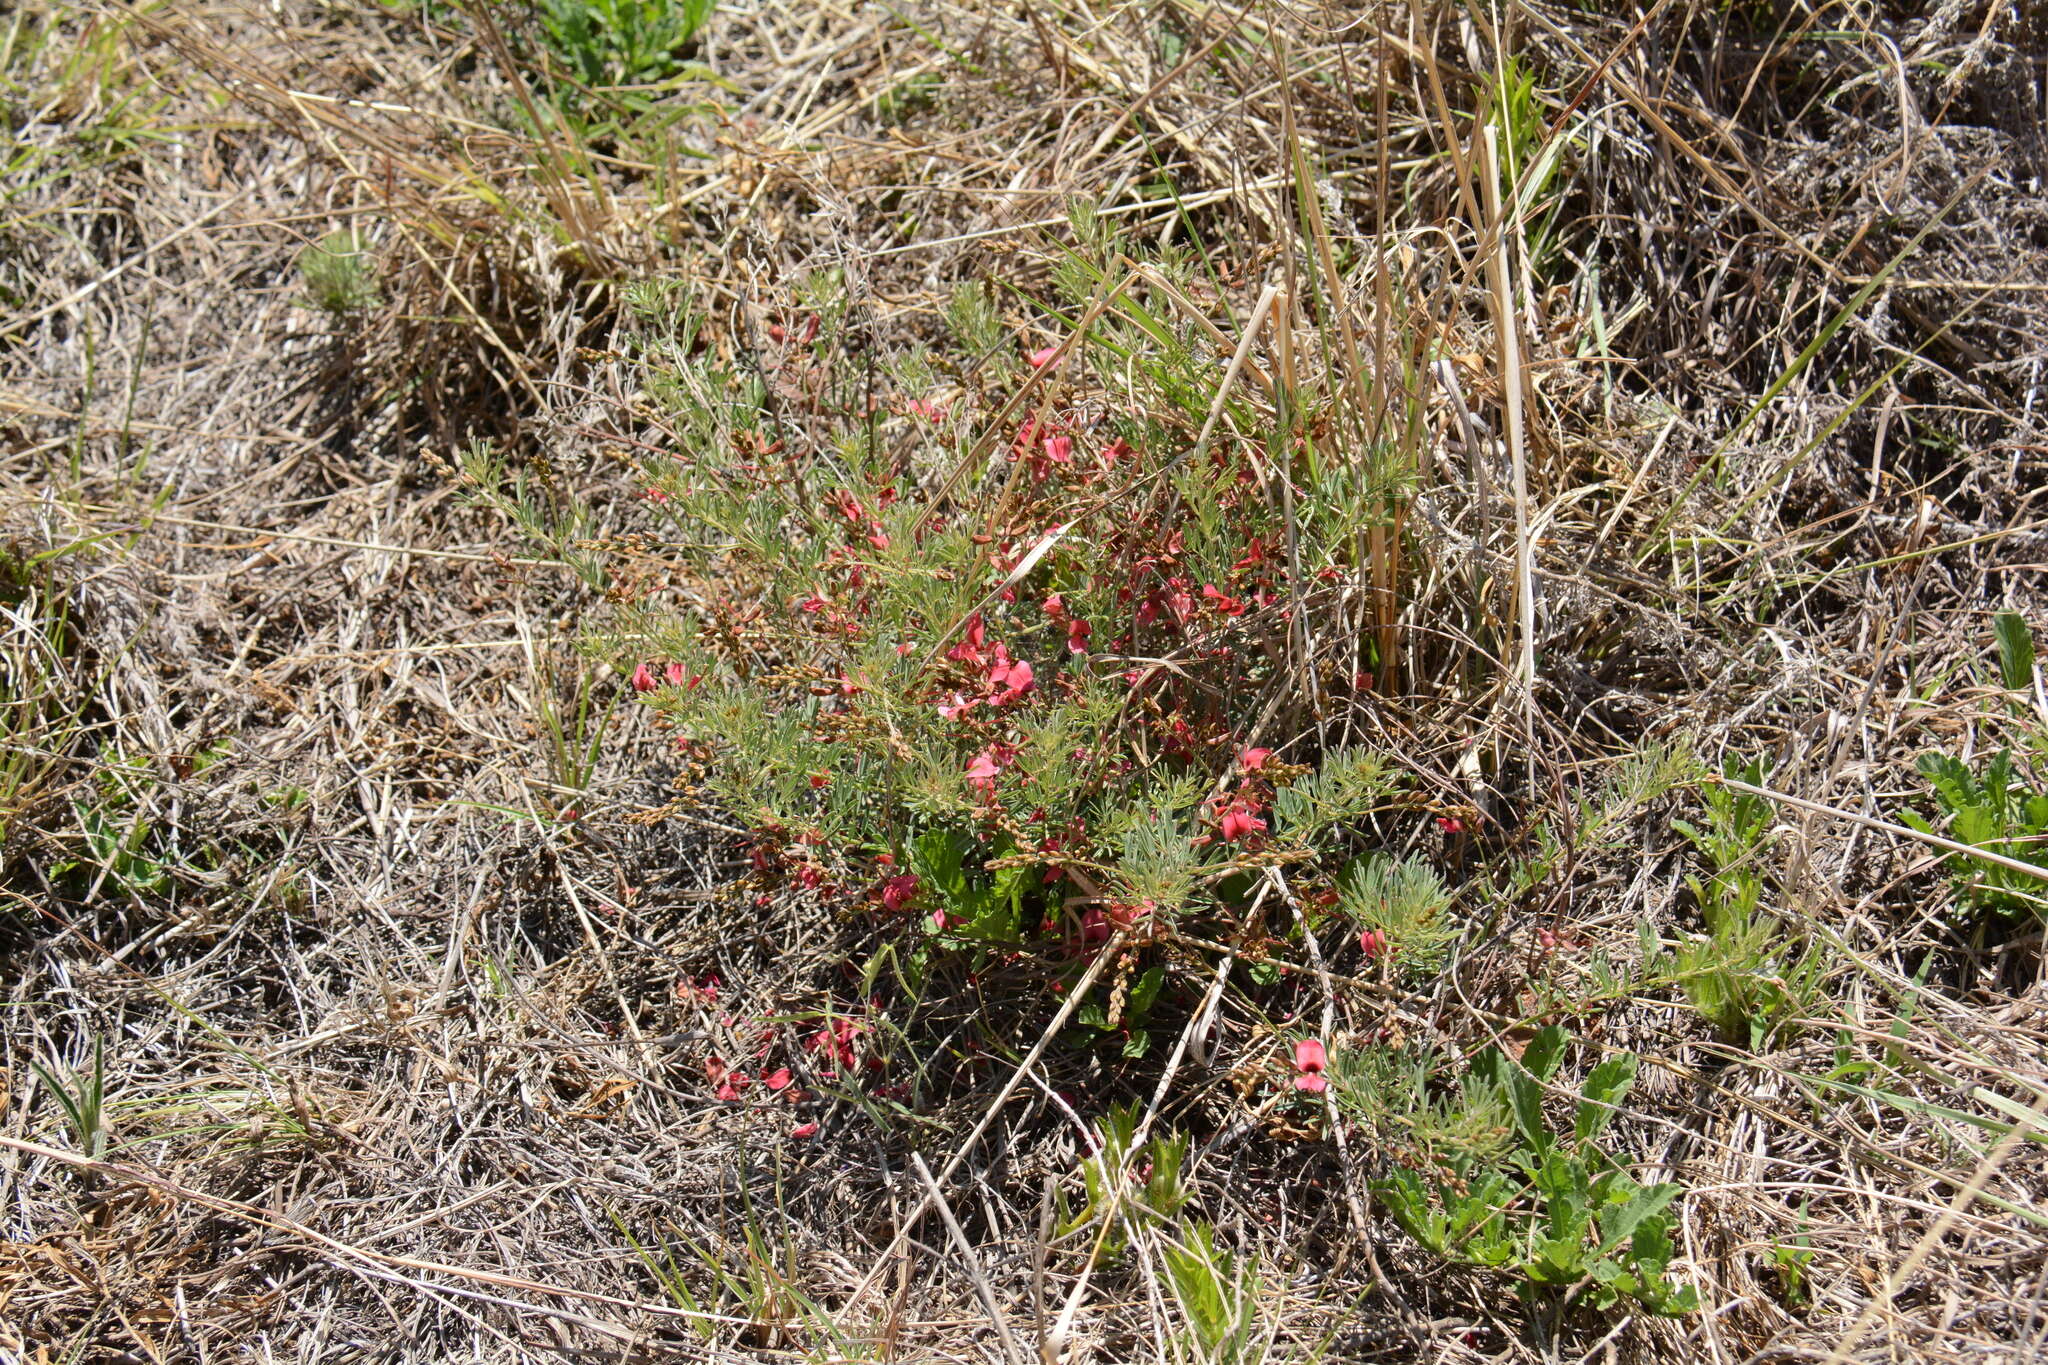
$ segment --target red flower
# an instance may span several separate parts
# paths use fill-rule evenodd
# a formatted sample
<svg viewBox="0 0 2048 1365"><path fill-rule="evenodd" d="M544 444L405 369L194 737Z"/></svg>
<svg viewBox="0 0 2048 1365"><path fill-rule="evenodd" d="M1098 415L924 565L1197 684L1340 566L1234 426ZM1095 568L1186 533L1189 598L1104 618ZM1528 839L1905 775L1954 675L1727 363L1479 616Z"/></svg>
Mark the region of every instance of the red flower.
<svg viewBox="0 0 2048 1365"><path fill-rule="evenodd" d="M886 879L881 890L881 898L884 905L889 911L900 911L915 895L919 886L919 877L913 873L907 873Z"/></svg>
<svg viewBox="0 0 2048 1365"><path fill-rule="evenodd" d="M1083 619L1077 618L1069 621L1067 631L1069 652L1077 654L1086 654L1088 646L1088 642L1093 630L1092 624Z"/></svg>
<svg viewBox="0 0 2048 1365"><path fill-rule="evenodd" d="M654 690L658 685L656 678L646 662L642 661L636 667L631 677L631 684L635 691L644 693Z"/></svg>
<svg viewBox="0 0 2048 1365"><path fill-rule="evenodd" d="M1042 605L1043 612L1051 619L1059 620L1065 612L1065 606L1062 595L1057 592L1045 598Z"/></svg>
<svg viewBox="0 0 2048 1365"><path fill-rule="evenodd" d="M947 652L948 659L978 667L984 663L981 651L985 641L985 626L981 615L977 612L967 620L962 641Z"/></svg>
<svg viewBox="0 0 2048 1365"><path fill-rule="evenodd" d="M1063 435L1048 437L1044 443L1045 453L1048 459L1055 463L1071 463L1072 442L1070 437Z"/></svg>
<svg viewBox="0 0 2048 1365"><path fill-rule="evenodd" d="M1436 822L1446 834L1454 835L1464 832L1465 827L1463 821L1457 817L1447 816L1438 816Z"/></svg>
<svg viewBox="0 0 2048 1365"><path fill-rule="evenodd" d="M811 1051L826 1054L840 1066L849 1070L856 1065L857 1057L853 1042L864 1030L862 1025L853 1019L841 1018L814 1033L806 1043Z"/></svg>
<svg viewBox="0 0 2048 1365"><path fill-rule="evenodd" d="M1394 947L1385 931L1368 929L1361 934L1359 943L1366 962L1372 962L1384 956L1391 956Z"/></svg>
<svg viewBox="0 0 2048 1365"><path fill-rule="evenodd" d="M1034 368L1041 368L1048 364L1053 359L1057 352L1057 346L1048 346L1030 353L1028 359Z"/></svg>
<svg viewBox="0 0 2048 1365"><path fill-rule="evenodd" d="M802 1139L814 1136L819 1130L819 1122L812 1121L797 1126L791 1132L790 1136L795 1139Z"/></svg>
<svg viewBox="0 0 2048 1365"><path fill-rule="evenodd" d="M1246 748L1239 754L1239 762L1244 771L1248 773L1261 771L1272 756L1274 751L1269 748Z"/></svg>
<svg viewBox="0 0 2048 1365"><path fill-rule="evenodd" d="M1212 584L1205 584L1202 590L1202 594L1216 610L1225 615L1234 617L1242 614L1245 609L1244 604L1238 599L1223 593Z"/></svg>
<svg viewBox="0 0 2048 1365"><path fill-rule="evenodd" d="M792 1076L788 1067L782 1067L762 1078L764 1084L772 1091L780 1092L792 1083Z"/></svg>
<svg viewBox="0 0 2048 1365"><path fill-rule="evenodd" d="M1225 840L1235 842L1243 840L1255 833L1264 832L1267 828L1266 823L1257 816L1255 807L1247 800L1241 799L1224 810L1220 822L1220 832Z"/></svg>
<svg viewBox="0 0 2048 1365"><path fill-rule="evenodd" d="M1294 1061L1297 1073L1293 1083L1297 1090L1309 1093L1320 1093L1326 1091L1329 1083L1326 1077L1327 1057L1323 1043L1315 1039L1304 1039L1296 1043Z"/></svg>
<svg viewBox="0 0 2048 1365"><path fill-rule="evenodd" d="M1110 924L1119 929L1129 929L1139 920L1151 914L1156 908L1156 902L1148 899L1134 903L1112 902L1106 906L1106 918Z"/></svg>

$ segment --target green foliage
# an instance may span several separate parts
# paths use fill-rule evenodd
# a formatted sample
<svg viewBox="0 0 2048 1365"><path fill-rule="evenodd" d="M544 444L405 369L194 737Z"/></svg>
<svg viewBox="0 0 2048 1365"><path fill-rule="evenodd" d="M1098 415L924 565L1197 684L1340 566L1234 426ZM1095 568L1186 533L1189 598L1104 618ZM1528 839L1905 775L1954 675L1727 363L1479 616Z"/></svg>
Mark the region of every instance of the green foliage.
<svg viewBox="0 0 2048 1365"><path fill-rule="evenodd" d="M1616 763L1599 785L1576 796L1569 820L1544 820L1536 826L1536 852L1514 864L1502 890L1502 899L1517 899L1565 870L1577 856L1617 849L1621 840L1634 836L1636 818L1644 807L1700 775L1702 765L1689 749L1652 743Z"/></svg>
<svg viewBox="0 0 2048 1365"><path fill-rule="evenodd" d="M681 52L714 13L717 0L540 0L539 17L547 48L587 87L656 85L672 79L686 69Z"/></svg>
<svg viewBox="0 0 2048 1365"><path fill-rule="evenodd" d="M106 1120L106 1076L104 1060L104 1037L94 1039L92 1067L89 1072L73 1072L67 1076L60 1076L37 1061L30 1064L47 1091L63 1113L72 1138L81 1153L96 1160L104 1158L108 1148L108 1130Z"/></svg>
<svg viewBox="0 0 2048 1365"><path fill-rule="evenodd" d="M1606 1308L1628 1298L1657 1315L1678 1316L1697 1309L1697 1293L1665 1276L1672 1255L1667 1208L1682 1191L1675 1183L1641 1184L1599 1142L1634 1081L1637 1063L1633 1054L1613 1055L1592 1068L1581 1088L1569 1132L1554 1131L1544 1113L1545 1087L1560 1067L1569 1039L1556 1025L1537 1033L1518 1064L1493 1047L1472 1058L1454 1099L1431 1106L1418 1101L1413 1110L1435 1120L1417 1125L1418 1153L1373 1184L1373 1190L1402 1229L1437 1256L1512 1273L1526 1293L1586 1290L1595 1307ZM1453 1134L1484 1141L1445 1140Z"/></svg>
<svg viewBox="0 0 2048 1365"><path fill-rule="evenodd" d="M1712 1023L1725 1042L1762 1051L1789 1022L1809 1013L1817 1001L1826 961L1817 944L1797 953L1778 917L1760 909L1772 808L1768 799L1712 782L1704 787L1705 823L1673 820L1707 865L1707 876L1688 875L1686 882L1702 912L1708 932L1667 954L1658 951L1645 926L1646 969L1675 979L1694 1008ZM1761 786L1768 766L1761 760L1744 765L1731 756L1723 765L1726 776Z"/></svg>
<svg viewBox="0 0 2048 1365"><path fill-rule="evenodd" d="M543 470L514 469L481 448L467 462L471 481L546 553L567 560L619 605L612 655L690 758L696 795L750 831L762 875L780 874L842 907L865 903L906 947L893 959L915 976L947 951L1035 960L1062 974L1117 929L1142 942L1183 927L1229 936L1264 866L1300 867L1326 886L1402 781L1382 753L1343 748L1265 767L1259 731L1271 696L1292 686L1288 618L1294 562L1318 594L1357 575L1362 529L1385 521L1384 487L1348 461L1295 471L1329 495L1304 499L1294 518L1262 482L1289 443L1281 429L1192 458L1187 429L1138 419L1166 404L1200 422L1217 402L1208 338L1177 313L1153 314L1138 301L1104 313L1036 407L1002 398L1004 385L1044 384L984 287L962 286L946 312L963 356L918 351L873 365L843 272L822 270L794 284L790 310L760 328L768 367L697 341L701 325L688 290L648 283L626 291L646 396L674 437L644 465L648 531L616 553L588 513L563 504ZM1376 888L1424 964L1447 942L1442 885L1407 863ZM1108 221L1082 215L1068 271L1074 291L1100 295L1121 252ZM1143 963L1118 1007L1077 1016L1141 1052L1149 1038L1132 1024L1160 988ZM939 411L926 397L974 365L979 393L948 399L1010 413L992 433L985 411ZM765 370L802 376L808 410L799 418L762 382ZM1076 402L1072 387L1113 382L1098 398ZM1234 420L1246 427L1272 421L1246 406Z"/></svg>
<svg viewBox="0 0 2048 1365"><path fill-rule="evenodd" d="M2040 868L2039 874L1985 862L1956 851L1945 858L1960 900L1972 909L2004 916L2030 913L2048 920L2048 788L2016 769L2010 751L2001 750L1984 763L1981 775L1957 758L1937 753L1922 754L1915 765L1931 785L1947 838ZM1911 810L1900 812L1900 819L1924 833L1937 833L1935 822Z"/></svg>
<svg viewBox="0 0 2048 1365"><path fill-rule="evenodd" d="M1003 325L985 286L980 281L969 281L955 287L946 310L947 323L954 336L970 355L980 355L992 351L1005 340Z"/></svg>
<svg viewBox="0 0 2048 1365"><path fill-rule="evenodd" d="M1771 1261L1784 1301L1792 1307L1804 1307L1811 1302L1811 1294L1808 1278L1811 1265L1815 1257L1811 1237L1803 1231L1787 1241L1771 1248ZM1802 1226L1807 1222L1802 1208Z"/></svg>
<svg viewBox="0 0 2048 1365"><path fill-rule="evenodd" d="M1995 614L1993 623L1999 658L2001 681L2008 690L2023 690L2032 684L2036 653L2033 638L2024 618L2017 613L2008 611Z"/></svg>
<svg viewBox="0 0 2048 1365"><path fill-rule="evenodd" d="M1384 952L1402 970L1412 976L1434 972L1442 965L1447 947L1457 938L1459 930L1446 914L1453 900L1439 873L1419 858L1370 854L1347 865L1338 877L1339 903L1342 912L1363 930L1384 935Z"/></svg>
<svg viewBox="0 0 2048 1365"><path fill-rule="evenodd" d="M1263 1357L1253 1346L1259 1323L1259 1287L1256 1258L1240 1258L1217 1246L1210 1224L1189 1223L1180 1242L1165 1244L1161 1256L1169 1285L1188 1322L1192 1358L1208 1365L1231 1365Z"/></svg>
<svg viewBox="0 0 2048 1365"><path fill-rule="evenodd" d="M898 82L879 93L874 99L875 116L878 121L887 124L901 123L918 111L932 107L944 86L943 76L936 72L922 72Z"/></svg>
<svg viewBox="0 0 2048 1365"><path fill-rule="evenodd" d="M1096 1129L1097 1150L1081 1166L1086 1203L1077 1215L1068 1211L1061 1195L1062 1219L1057 1235L1062 1239L1085 1228L1094 1229L1091 1240L1099 1257L1114 1256L1124 1248L1133 1230L1158 1228L1169 1225L1190 1197L1181 1177L1189 1143L1183 1134L1150 1137L1141 1149L1134 1150L1138 1124L1136 1105L1112 1106Z"/></svg>
<svg viewBox="0 0 2048 1365"><path fill-rule="evenodd" d="M987 873L971 871L967 862L977 849L973 838L954 831L933 828L910 843L909 864L927 893L942 906L935 918L937 932L962 940L993 945L1012 945L1020 941L1031 878L1026 866L1014 862ZM997 850L999 856L1010 851L1005 847Z"/></svg>
<svg viewBox="0 0 2048 1365"><path fill-rule="evenodd" d="M202 832L158 820L153 797L159 787L149 758L115 753L102 758L84 797L73 802L73 815L81 851L78 857L53 863L51 874L81 882L88 897L107 885L129 896L164 895L181 875L203 876L223 866L230 850ZM230 742L223 740L191 756L191 775L200 775L226 755Z"/></svg>
<svg viewBox="0 0 2048 1365"><path fill-rule="evenodd" d="M354 229L339 229L299 252L298 268L312 304L338 317L361 312L376 304L378 298L372 254L368 240Z"/></svg>

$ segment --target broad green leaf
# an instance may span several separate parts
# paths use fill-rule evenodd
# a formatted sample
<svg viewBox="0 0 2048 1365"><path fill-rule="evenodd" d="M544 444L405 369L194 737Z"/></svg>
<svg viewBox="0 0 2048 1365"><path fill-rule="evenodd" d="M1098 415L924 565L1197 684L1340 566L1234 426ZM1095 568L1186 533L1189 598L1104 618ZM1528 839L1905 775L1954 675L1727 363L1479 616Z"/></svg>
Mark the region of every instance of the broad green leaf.
<svg viewBox="0 0 2048 1365"><path fill-rule="evenodd" d="M1629 1239L1642 1224L1662 1211L1682 1190L1677 1184L1665 1183L1639 1188L1626 1204L1602 1212L1599 1219L1602 1240L1599 1250L1602 1255L1610 1252L1623 1241Z"/></svg>
<svg viewBox="0 0 2048 1365"><path fill-rule="evenodd" d="M1603 1060L1589 1074L1582 1088L1582 1099L1575 1118L1574 1128L1576 1139L1582 1143L1600 1134L1612 1120L1615 1110L1632 1086L1637 1070L1637 1059L1633 1054L1623 1053Z"/></svg>

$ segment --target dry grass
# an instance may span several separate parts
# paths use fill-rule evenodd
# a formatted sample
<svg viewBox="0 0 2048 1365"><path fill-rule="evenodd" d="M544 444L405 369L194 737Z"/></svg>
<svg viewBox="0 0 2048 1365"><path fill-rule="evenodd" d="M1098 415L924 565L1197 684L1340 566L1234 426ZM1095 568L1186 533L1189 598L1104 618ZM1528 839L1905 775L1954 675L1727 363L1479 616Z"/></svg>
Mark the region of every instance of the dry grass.
<svg viewBox="0 0 2048 1365"><path fill-rule="evenodd" d="M1082 1152L1066 1096L1133 1097L1195 1139L1195 1204L1261 1275L1252 1358L1350 1360L2035 1360L2048 1337L2042 938L1960 933L1928 851L1894 826L1922 750L1980 754L2048 729L2048 702L1993 687L1988 613L2048 621L2042 588L2047 165L2038 5L1469 6L726 6L696 53L722 80L673 97L674 121L615 136L531 131L539 74L511 47L525 29L375 2L32 5L0 22L0 103L15 137L0 182L0 542L6 546L5 951L0 970L0 1360L1192 1360L1152 1234L1116 1267L1046 1242L1051 1188L1076 1189ZM599 535L631 527L635 442L657 441L616 338L624 280L686 280L722 353L757 357L813 272L839 270L849 344L886 357L932 339L957 281L998 279L1006 321L1038 347L1064 334L1038 309L1080 195L1129 235L1204 252L1220 361L1245 341L1247 399L1297 354L1323 363L1347 419L1418 469L1401 525L1299 646L1302 676L1350 676L1367 636L1401 661L1377 689L1303 703L1297 728L1387 748L1443 809L1484 816L1484 837L1401 830L1463 883L1472 933L1452 969L1411 997L1322 978L1298 1002L1359 1047L1393 1029L1466 1051L1539 1016L1645 1058L1619 1141L1683 1185L1679 1267L1708 1307L1687 1320L1551 1310L1419 1251L1361 1196L1378 1147L1276 1138L1230 1077L1276 1049L1265 1002L1232 988L1184 1061L1117 1079L1020 1037L1024 1065L953 1067L919 1114L813 1102L820 1138L793 1142L783 1108L714 1101L702 1064L760 1018L788 1045L846 986L838 930L796 900L756 908L734 840L715 818L634 819L668 798L666 748L574 639L602 616L600 595L534 557L450 475L470 438L493 437L545 493L592 507ZM1674 942L1695 928L1681 790L1587 829L1575 801L1650 742L1774 757L1770 906L1828 958L1807 1026L1760 1050L1730 1046L1639 964L1638 925ZM1472 115L1510 51L1545 92L1518 157L1568 132L1560 210L1495 202ZM350 227L371 244L376 301L339 316L310 305L301 253ZM1567 852L1510 893L1504 871L1546 821ZM586 769L548 727L588 702L602 733ZM1334 265L1346 284L1334 309L1299 282ZM1277 282L1272 328L1242 322Z"/></svg>

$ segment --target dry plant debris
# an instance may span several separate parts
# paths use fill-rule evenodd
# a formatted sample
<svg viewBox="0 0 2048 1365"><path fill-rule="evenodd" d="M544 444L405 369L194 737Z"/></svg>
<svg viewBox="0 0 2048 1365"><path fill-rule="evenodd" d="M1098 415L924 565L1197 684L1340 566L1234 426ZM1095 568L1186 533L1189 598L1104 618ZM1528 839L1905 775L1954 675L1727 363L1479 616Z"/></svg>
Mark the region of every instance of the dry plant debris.
<svg viewBox="0 0 2048 1365"><path fill-rule="evenodd" d="M1820 3L889 4L592 0L23 0L0 20L0 1021L0 1360L1449 1361L2035 1360L2048 1339L2048 1057L2040 915L2023 876L2045 827L2017 793L1980 837L1915 763L1947 754L1975 779L2000 750L2041 790L2048 331L2048 10L1987 0ZM849 433L1001 463L1024 421L1146 419L1171 449L1291 469L1281 432L1390 477L1334 582L1284 591L1266 616L1275 788L1346 746L1385 756L1403 795L1347 825L1351 848L1400 858L1330 892L1379 914L1326 933L1279 863L1230 938L1106 919L1061 994L955 972L928 1009L869 1009L860 974L876 920L757 856L761 834L635 695L620 611L687 582L649 494L685 447L665 389L689 365L750 387L789 460L831 457ZM1626 1167L1698 1308L1659 1316L1592 1270L1528 1294L1463 1231L1430 1250L1426 1217L1547 1142L1585 1174ZM1104 363L1128 300L1185 354L1185 393ZM1143 1057L1072 1042L1124 1024L1146 961L1175 982ZM1931 832L2016 863L1998 904ZM1075 259L1094 250L1126 292L1072 290ZM909 486L944 505L953 462L924 458ZM687 316L688 346L649 349L649 316ZM1227 842L1270 814L1249 802L1215 812ZM1533 1208L1533 1177L1488 1206L1505 1219Z"/></svg>

